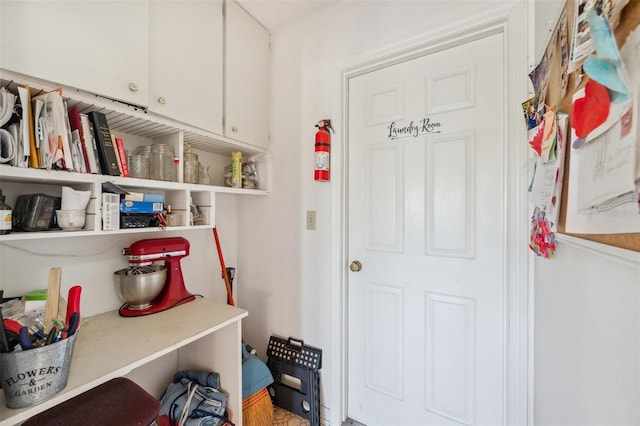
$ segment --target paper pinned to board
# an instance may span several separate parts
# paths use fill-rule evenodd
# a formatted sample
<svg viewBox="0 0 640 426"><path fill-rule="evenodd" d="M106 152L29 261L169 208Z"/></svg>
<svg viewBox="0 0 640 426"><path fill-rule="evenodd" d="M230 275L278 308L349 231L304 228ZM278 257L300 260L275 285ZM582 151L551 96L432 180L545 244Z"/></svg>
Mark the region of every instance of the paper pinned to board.
<svg viewBox="0 0 640 426"><path fill-rule="evenodd" d="M603 85L609 90L612 103L617 103L625 101L629 98L628 78L623 64L620 57L620 53L613 33L606 18L592 9L587 15L587 22L589 23L591 36L595 49L595 54L588 57L583 64L583 68L586 74L592 79Z"/></svg>
<svg viewBox="0 0 640 426"><path fill-rule="evenodd" d="M536 163L534 175L530 189L530 199L534 206L543 212L550 225L550 229L555 232L557 229L564 174L564 162L567 138L567 133L568 115L560 113L553 117L555 123L553 136L554 142L554 152L552 160L544 161L539 157Z"/></svg>
<svg viewBox="0 0 640 426"><path fill-rule="evenodd" d="M536 207L531 219L530 238L529 247L537 256L549 259L554 257L556 248L555 237L552 231L548 220L544 211L537 207Z"/></svg>
<svg viewBox="0 0 640 426"><path fill-rule="evenodd" d="M627 102L612 105L610 116L605 123L590 133L587 142L582 148L572 151L570 160L565 232L583 234L601 234L634 233L640 232L640 213L638 209L638 190L636 183L640 177L640 134L638 124L640 99L639 82L637 78L630 81L629 90L630 96ZM640 76L640 28L636 28L620 50L621 58L630 76ZM572 139L577 136L573 132Z"/></svg>
<svg viewBox="0 0 640 426"><path fill-rule="evenodd" d="M578 157L579 161L577 170L578 176L578 210L590 209L635 189L635 179L636 135L633 113L631 106L621 119L616 122L606 131L590 143L584 145L581 149L572 151L571 157Z"/></svg>
<svg viewBox="0 0 640 426"><path fill-rule="evenodd" d="M574 100L571 111L571 125L575 133L573 147L577 149L583 146L586 142L588 136L596 129L605 123L609 117L611 106L608 92L605 87L594 80L589 80L583 90L574 95Z"/></svg>
<svg viewBox="0 0 640 426"><path fill-rule="evenodd" d="M603 0L599 2L591 0L575 0L575 6L574 21L571 48L569 72L575 71L594 50L593 40L590 33L590 26L586 18L589 12L600 5L603 14L607 19L611 28L615 30L620 20L620 13L630 0Z"/></svg>

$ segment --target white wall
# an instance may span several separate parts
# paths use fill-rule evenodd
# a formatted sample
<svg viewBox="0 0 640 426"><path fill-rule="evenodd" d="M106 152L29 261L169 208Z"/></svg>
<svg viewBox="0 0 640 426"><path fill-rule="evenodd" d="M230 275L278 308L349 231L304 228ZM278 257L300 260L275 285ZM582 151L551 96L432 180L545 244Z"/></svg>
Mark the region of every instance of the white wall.
<svg viewBox="0 0 640 426"><path fill-rule="evenodd" d="M61 285L64 296L72 285L82 285L82 316L90 316L118 308L122 303L115 292L112 275L116 270L127 267L127 258L121 255L121 249L140 239L170 236L182 236L190 241L190 255L181 261L186 287L191 293L204 295L226 303L226 291L211 229L183 231L167 231L162 233L114 235L43 240L27 240L3 243L0 247L0 288L5 289L5 296L19 296L32 290L47 288L49 267L62 266L62 276ZM236 195L218 194L216 198L216 218L226 265L235 266L237 261L236 248L237 235L236 208Z"/></svg>
<svg viewBox="0 0 640 426"><path fill-rule="evenodd" d="M535 268L535 424L542 425L640 425L640 266L634 266L560 242L554 260L536 260Z"/></svg>
<svg viewBox="0 0 640 426"><path fill-rule="evenodd" d="M336 80L340 66L346 62L412 38L433 35L459 27L461 21L482 15L495 13L509 2L453 1L440 2L436 1L346 1L326 9L308 19L272 33L272 85L271 120L272 194L264 198L241 198L238 203L240 249L238 255L242 283L239 289L239 305L251 312L244 323L244 336L263 356L270 335L291 336L304 339L306 343L323 349L323 367L321 371L321 393L323 405L333 411L323 413L336 425L339 415L336 398L340 386L341 372L337 371L339 355L332 332L340 321L339 291L339 271L347 265L335 264L340 257L337 230L340 226L339 207L341 156L340 125L340 88ZM313 175L314 125L322 118L331 118L337 131L332 140L332 182L314 182ZM317 210L317 231L305 230L305 213L309 210Z"/></svg>

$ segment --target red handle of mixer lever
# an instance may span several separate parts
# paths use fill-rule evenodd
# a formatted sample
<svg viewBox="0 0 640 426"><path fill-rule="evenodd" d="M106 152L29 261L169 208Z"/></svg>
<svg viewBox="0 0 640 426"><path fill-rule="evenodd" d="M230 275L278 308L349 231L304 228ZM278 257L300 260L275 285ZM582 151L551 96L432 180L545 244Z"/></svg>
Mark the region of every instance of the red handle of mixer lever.
<svg viewBox="0 0 640 426"><path fill-rule="evenodd" d="M222 270L222 275L223 275L226 287L228 299L228 303L232 306L235 306L235 304L232 292L231 286L228 275L227 276L226 268L221 247L218 235L217 228L213 226L213 232L217 250Z"/></svg>

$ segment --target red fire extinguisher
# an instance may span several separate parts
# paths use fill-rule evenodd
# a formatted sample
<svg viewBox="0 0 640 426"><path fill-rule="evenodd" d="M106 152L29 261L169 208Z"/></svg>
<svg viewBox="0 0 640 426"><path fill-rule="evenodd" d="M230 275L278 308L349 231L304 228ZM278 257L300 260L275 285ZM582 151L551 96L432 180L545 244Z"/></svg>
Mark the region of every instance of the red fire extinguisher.
<svg viewBox="0 0 640 426"><path fill-rule="evenodd" d="M317 181L330 181L330 150L331 138L330 131L333 131L330 119L324 119L314 126L318 128L318 130L315 135L315 162L314 179Z"/></svg>

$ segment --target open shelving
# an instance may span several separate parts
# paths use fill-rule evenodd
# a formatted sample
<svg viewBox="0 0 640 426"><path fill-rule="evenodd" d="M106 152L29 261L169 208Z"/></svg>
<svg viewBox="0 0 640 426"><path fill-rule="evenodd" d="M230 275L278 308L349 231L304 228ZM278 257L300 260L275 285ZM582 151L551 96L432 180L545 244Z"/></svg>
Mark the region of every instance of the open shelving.
<svg viewBox="0 0 640 426"><path fill-rule="evenodd" d="M92 196L87 211L87 221L84 229L79 231L14 232L0 236L0 242L28 239L59 238L111 234L115 232L125 233L158 232L162 228L135 228L112 231L102 231L101 214L102 184L111 182L128 191L155 193L164 195L165 206L170 204L181 219L171 230L215 227L215 193L245 195L265 195L269 193L264 184L268 179L261 179L262 185L259 189L250 189L194 184L62 171L14 167L3 163L0 167L0 185L10 205L18 195L28 193L44 193L54 196L60 196L62 186L69 186L77 190L91 190ZM67 87L62 87L62 93L68 107L77 106L80 112L100 111L106 115L111 131L136 137L149 143L167 143L173 146L179 159L178 176L182 180L183 154L186 143L193 149L230 158L232 151L240 151L245 159L264 160L266 149L227 138L151 112L140 106L132 105ZM48 91L60 87L44 81L0 69L0 85L9 87L13 84L28 85L33 96L41 90ZM205 211L206 219L204 225L190 225L188 220L191 200Z"/></svg>

